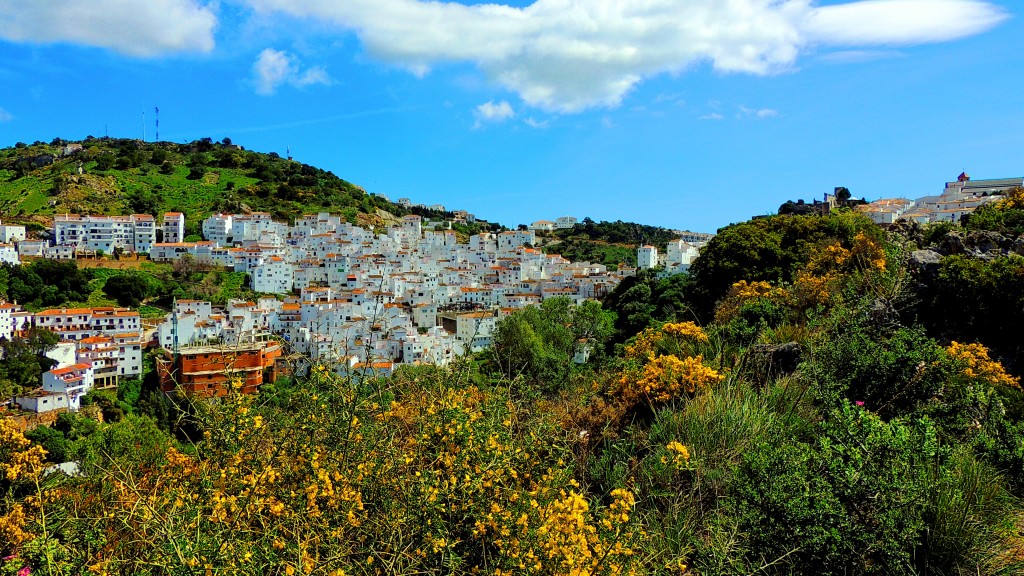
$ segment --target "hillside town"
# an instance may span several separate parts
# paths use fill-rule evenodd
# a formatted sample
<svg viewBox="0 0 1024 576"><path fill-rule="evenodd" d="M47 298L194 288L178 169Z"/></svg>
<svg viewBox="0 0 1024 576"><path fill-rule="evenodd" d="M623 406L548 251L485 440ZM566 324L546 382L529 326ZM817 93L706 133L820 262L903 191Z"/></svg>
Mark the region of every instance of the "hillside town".
<svg viewBox="0 0 1024 576"><path fill-rule="evenodd" d="M185 242L185 217L180 212L165 213L159 225L148 215L112 216L60 215L54 218L53 245L24 240L24 228L10 233L26 256L68 259L80 254L147 253L153 262L189 261L195 265L244 272L253 291L264 295L255 301L232 300L220 308L207 301L177 300L165 320L144 327L137 311L119 308L47 310L33 314L10 302L0 307L0 336L9 338L34 326L54 331L63 342L53 354L59 365L43 376L43 388L14 400L25 410L77 409L80 397L94 386L115 386L118 379L142 374L142 350L151 345L160 349L155 368L165 392L179 388L198 395L221 395L229 375L243 374L243 391L252 391L280 375L305 372L315 365L332 366L343 375L388 375L400 364L446 365L459 356L488 348L498 321L514 311L558 296L577 302L602 298L637 269L623 264L611 270L603 264L572 261L537 249L537 229L475 234L462 244L451 229L425 229L423 217L409 214L383 232L374 233L328 213L306 215L292 224L275 221L267 213L213 214L201 223L204 241ZM668 245L660 257L656 247L644 245L638 249L639 268L661 268L666 275L685 271L711 235L689 233ZM565 217L557 221L575 223L575 218Z"/></svg>
<svg viewBox="0 0 1024 576"><path fill-rule="evenodd" d="M516 310L559 296L577 302L602 298L638 269L656 269L662 277L686 272L712 234L684 232L663 247L646 244L637 247L637 268L623 264L611 269L603 264L571 261L536 248L543 235L575 226L578 219L568 216L534 222L518 230L477 233L461 243L448 223L409 214L385 230L366 230L330 213L307 214L291 224L274 220L269 213L213 214L201 222L202 241L186 241L186 216L179 212L167 212L158 222L152 215L100 216L65 214L54 217L50 240L28 238L24 226L0 225L0 261L16 264L23 258L72 259L83 255L146 254L153 262L181 262L245 273L252 291L263 295L254 301L230 300L224 307L197 300L177 300L165 318L144 325L138 311L122 308L60 308L31 313L15 303L0 303L0 338L10 338L34 327L54 331L62 342L49 354L58 364L43 375L40 389L13 399L26 411L77 410L81 396L94 387L115 387L119 379L143 374L143 350L157 347L156 371L164 391L179 389L207 397L226 393L228 376L243 374L243 391L250 392L282 375L307 372L313 365L331 366L342 375L389 375L401 364L446 365L459 356L488 348L499 321ZM964 172L939 195L917 199L881 199L854 207L882 226L904 220L920 222L954 221L1024 183L1024 179L972 180ZM826 213L838 203L834 194L814 206ZM472 214L456 212L458 222L472 221Z"/></svg>

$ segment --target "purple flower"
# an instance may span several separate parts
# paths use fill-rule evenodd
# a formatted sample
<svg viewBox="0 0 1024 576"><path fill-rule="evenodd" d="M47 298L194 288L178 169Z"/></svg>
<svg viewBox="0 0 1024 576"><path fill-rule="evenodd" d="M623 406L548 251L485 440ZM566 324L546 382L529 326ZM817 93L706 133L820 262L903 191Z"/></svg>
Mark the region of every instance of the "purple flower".
<svg viewBox="0 0 1024 576"><path fill-rule="evenodd" d="M24 566L17 572L17 576L28 576L31 574L31 570L28 566Z"/></svg>
<svg viewBox="0 0 1024 576"><path fill-rule="evenodd" d="M855 401L856 406L861 407L865 406L865 402L861 400L856 400L858 401Z"/></svg>

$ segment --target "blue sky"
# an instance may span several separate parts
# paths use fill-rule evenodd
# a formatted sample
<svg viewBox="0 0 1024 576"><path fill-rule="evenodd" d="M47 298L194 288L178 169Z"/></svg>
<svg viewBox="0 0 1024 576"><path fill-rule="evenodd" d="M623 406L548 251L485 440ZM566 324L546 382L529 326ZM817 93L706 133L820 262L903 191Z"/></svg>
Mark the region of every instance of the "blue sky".
<svg viewBox="0 0 1024 576"><path fill-rule="evenodd" d="M511 225L568 215L706 231L773 211L786 199L819 197L839 185L867 198L933 195L964 169L975 178L1024 176L1020 152L1024 143L1024 94L1017 85L1024 68L1021 19L1010 0L727 0L541 0L500 4L379 0L90 0L0 0L0 144L92 136L154 137L154 107L160 107L160 138L177 142L227 136L250 150L291 152L295 159L327 169L371 192L469 210L481 217Z"/></svg>

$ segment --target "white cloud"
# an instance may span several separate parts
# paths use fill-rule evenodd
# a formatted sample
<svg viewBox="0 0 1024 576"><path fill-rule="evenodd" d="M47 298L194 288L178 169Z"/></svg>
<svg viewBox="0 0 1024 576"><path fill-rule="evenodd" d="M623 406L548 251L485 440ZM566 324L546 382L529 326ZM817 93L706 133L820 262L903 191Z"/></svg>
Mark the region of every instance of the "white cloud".
<svg viewBox="0 0 1024 576"><path fill-rule="evenodd" d="M210 52L214 47L214 33L218 20L213 6L194 0L83 0L42 1L38 0L0 0L0 38L11 42L50 43L66 42L110 49L130 56L149 57L178 52Z"/></svg>
<svg viewBox="0 0 1024 576"><path fill-rule="evenodd" d="M550 125L550 120L538 120L532 117L524 119L524 123L528 126L535 129L547 129Z"/></svg>
<svg viewBox="0 0 1024 576"><path fill-rule="evenodd" d="M700 115L697 119L704 120L713 120L715 121L722 120L724 117L720 114L716 112Z"/></svg>
<svg viewBox="0 0 1024 576"><path fill-rule="evenodd" d="M315 67L302 71L300 62L296 57L285 52L267 48L262 51L253 65L254 80L256 85L256 93L263 95L273 95L279 86L286 83L295 87L302 87L314 84L330 84L331 80L326 71L319 67Z"/></svg>
<svg viewBox="0 0 1024 576"><path fill-rule="evenodd" d="M974 35L986 31L1006 19L1007 15L1003 9L980 0L864 0L812 9L806 18L805 30L809 40L831 45L861 46L866 45L908 45L948 41Z"/></svg>
<svg viewBox="0 0 1024 576"><path fill-rule="evenodd" d="M778 116L779 112L775 109L767 108L754 109L740 104L739 109L738 118L745 117L755 117L761 119L770 118Z"/></svg>
<svg viewBox="0 0 1024 576"><path fill-rule="evenodd" d="M476 121L473 128L480 128L486 122L492 122L499 123L514 117L515 113L512 107L508 102L504 100L498 103L490 101L475 107L474 114Z"/></svg>
<svg viewBox="0 0 1024 576"><path fill-rule="evenodd" d="M985 0L863 0L818 7L813 0L595 0L537 0L523 9L499 4L465 5L450 1L402 0L242 0L262 11L318 20L357 33L370 55L422 75L438 62L473 62L494 82L517 93L528 105L558 112L574 112L597 106L616 106L641 80L665 73L679 73L703 61L719 72L769 74L793 70L799 54L814 46L852 47L937 42L977 34L998 24L1008 16L1004 10Z"/></svg>
<svg viewBox="0 0 1024 576"><path fill-rule="evenodd" d="M4 122L8 122L14 119L13 115L6 110L0 106L0 123Z"/></svg>

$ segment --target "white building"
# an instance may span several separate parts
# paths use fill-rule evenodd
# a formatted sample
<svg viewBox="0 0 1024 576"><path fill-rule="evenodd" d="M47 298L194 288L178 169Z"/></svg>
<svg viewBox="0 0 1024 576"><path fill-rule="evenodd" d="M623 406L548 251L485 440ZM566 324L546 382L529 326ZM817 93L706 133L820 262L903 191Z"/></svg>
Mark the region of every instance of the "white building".
<svg viewBox="0 0 1024 576"><path fill-rule="evenodd" d="M687 271L699 254L698 247L681 239L668 242L666 253L665 262L666 271L673 273L679 273Z"/></svg>
<svg viewBox="0 0 1024 576"><path fill-rule="evenodd" d="M643 269L650 269L656 267L658 264L658 253L656 247L649 245L644 245L638 249L637 254L638 268Z"/></svg>
<svg viewBox="0 0 1024 576"><path fill-rule="evenodd" d="M155 242L155 222L152 216L147 214L136 214L128 216L100 216L60 215L54 216L54 242L56 246L67 246L80 249L99 250L110 253L119 248L133 252L148 253Z"/></svg>
<svg viewBox="0 0 1024 576"><path fill-rule="evenodd" d="M53 370L43 373L42 378L42 387L44 391L59 394L66 394L69 410L76 411L80 409L80 398L93 387L93 369L90 363L81 363L64 368Z"/></svg>
<svg viewBox="0 0 1024 576"><path fill-rule="evenodd" d="M78 342L96 336L104 336L111 339L113 347L117 348L118 376L137 376L142 374L142 342L143 334L139 312L121 308L83 308L75 309L63 308L43 311L33 315L34 326L54 331L64 341Z"/></svg>
<svg viewBox="0 0 1024 576"><path fill-rule="evenodd" d="M177 212L169 212L164 214L162 225L162 243L174 243L183 242L185 237L185 218L184 214Z"/></svg>
<svg viewBox="0 0 1024 576"><path fill-rule="evenodd" d="M456 316L456 338L467 346L471 352L477 352L491 346L493 335L497 321L497 316L491 312L473 312Z"/></svg>
<svg viewBox="0 0 1024 576"><path fill-rule="evenodd" d="M0 337L9 340L15 335L27 329L31 324L31 313L27 312L20 305L3 302L0 302Z"/></svg>
<svg viewBox="0 0 1024 576"><path fill-rule="evenodd" d="M41 388L27 394L16 396L14 401L20 406L22 410L38 413L44 413L69 408L68 395L65 393L49 392Z"/></svg>
<svg viewBox="0 0 1024 576"><path fill-rule="evenodd" d="M292 292L294 280L294 268L281 257L275 256L269 258L266 262L251 269L251 276L252 289L257 292L277 294L287 294Z"/></svg>
<svg viewBox="0 0 1024 576"><path fill-rule="evenodd" d="M576 225L578 221L577 218L570 216L564 216L557 218L555 224L557 229L567 229L571 228Z"/></svg>
<svg viewBox="0 0 1024 576"><path fill-rule="evenodd" d="M202 223L202 233L204 238L208 241L212 241L218 246L229 246L231 242L232 222L232 216L218 213L206 218Z"/></svg>
<svg viewBox="0 0 1024 576"><path fill-rule="evenodd" d="M0 243L0 263L7 263L15 265L20 264L19 254L16 249L15 245Z"/></svg>
<svg viewBox="0 0 1024 576"><path fill-rule="evenodd" d="M12 225L4 225L0 227L0 243L5 244L14 244L14 243L26 240L26 229L24 226Z"/></svg>

